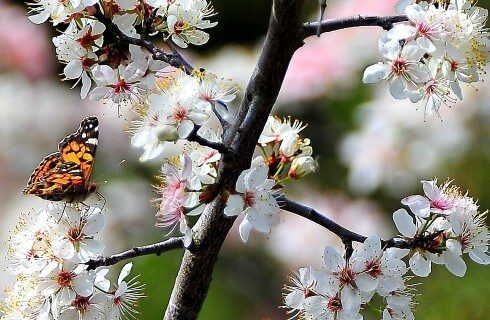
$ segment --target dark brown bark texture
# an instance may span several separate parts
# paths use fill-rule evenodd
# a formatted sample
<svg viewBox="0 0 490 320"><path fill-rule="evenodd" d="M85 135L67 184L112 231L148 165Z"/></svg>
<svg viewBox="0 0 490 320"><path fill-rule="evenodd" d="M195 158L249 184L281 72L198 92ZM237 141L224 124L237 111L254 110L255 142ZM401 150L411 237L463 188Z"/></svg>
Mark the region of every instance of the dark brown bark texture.
<svg viewBox="0 0 490 320"><path fill-rule="evenodd" d="M293 54L302 44L303 33L300 18L304 0L274 0L267 35L259 59L245 93L236 117L236 123L225 132L224 143L230 146L235 152L225 154L222 160L217 183L222 190L233 190L237 179L241 171L249 168L256 144L279 93L284 77ZM204 211L193 230L193 236L194 244L191 250L186 250L164 317L165 320L187 320L196 319L198 315L208 291L214 266L223 243L235 219L225 217L223 211L225 204L219 195Z"/></svg>

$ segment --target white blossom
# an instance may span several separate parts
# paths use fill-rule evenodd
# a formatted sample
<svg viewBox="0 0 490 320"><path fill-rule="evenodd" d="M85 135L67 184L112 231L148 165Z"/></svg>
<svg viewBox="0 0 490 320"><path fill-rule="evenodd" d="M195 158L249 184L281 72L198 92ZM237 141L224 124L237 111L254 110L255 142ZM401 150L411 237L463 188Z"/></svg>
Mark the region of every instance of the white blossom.
<svg viewBox="0 0 490 320"><path fill-rule="evenodd" d="M239 228L241 239L245 242L247 241L252 227L262 233L269 233L272 227L279 223L279 213L280 209L274 196L272 188L274 187L275 181L268 178L268 167L263 162L258 164L259 160L255 160L251 168L243 171L238 178L235 189L237 193L229 196L224 212L228 216L236 216L242 213L245 214Z"/></svg>

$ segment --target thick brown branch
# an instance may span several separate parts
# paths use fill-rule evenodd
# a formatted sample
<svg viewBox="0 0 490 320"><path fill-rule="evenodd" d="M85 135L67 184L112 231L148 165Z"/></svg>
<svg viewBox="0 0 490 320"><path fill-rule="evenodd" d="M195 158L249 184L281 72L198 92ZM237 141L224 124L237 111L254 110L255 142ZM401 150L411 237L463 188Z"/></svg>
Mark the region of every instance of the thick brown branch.
<svg viewBox="0 0 490 320"><path fill-rule="evenodd" d="M225 154L222 159L219 170L218 185L225 189L233 189L240 172L249 167L257 141L276 100L288 66L293 54L302 44L301 26L300 17L304 0L275 0L269 24L268 32L258 61L235 120L235 124L226 131L223 138L224 144L232 146L233 150L240 150L240 157L230 154ZM224 201L218 196L213 202L209 204L194 227L193 241L198 245L193 252L186 251L166 311L164 320L189 320L196 319L208 291L214 266L223 242L232 226L235 219L225 217L223 213Z"/></svg>
<svg viewBox="0 0 490 320"><path fill-rule="evenodd" d="M149 255L159 255L164 252L184 247L183 242L183 237L177 237L175 238L171 238L162 242L157 243L149 245L139 247L135 247L131 249L115 255L104 257L94 260L87 262L88 268L89 270L94 269L101 266L108 266L113 265L121 261L132 258L140 256Z"/></svg>
<svg viewBox="0 0 490 320"><path fill-rule="evenodd" d="M396 15L394 16L387 16L383 17L377 16L360 16L350 17L342 19L335 19L325 20L320 23L314 22L305 23L302 28L304 38L322 33L348 28L366 26L376 26L381 27L386 30L389 30L393 25L395 23L406 21L409 19L404 15Z"/></svg>

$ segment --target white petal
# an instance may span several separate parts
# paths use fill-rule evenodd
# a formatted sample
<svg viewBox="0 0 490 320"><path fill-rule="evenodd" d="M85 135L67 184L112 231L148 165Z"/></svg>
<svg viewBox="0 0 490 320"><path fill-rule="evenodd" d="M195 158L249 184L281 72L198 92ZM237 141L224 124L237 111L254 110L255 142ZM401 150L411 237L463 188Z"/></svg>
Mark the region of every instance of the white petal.
<svg viewBox="0 0 490 320"><path fill-rule="evenodd" d="M76 79L80 77L82 73L82 66L79 60L72 60L74 61L70 61L65 67L63 71L63 72L68 79Z"/></svg>
<svg viewBox="0 0 490 320"><path fill-rule="evenodd" d="M375 290L378 284L378 279L372 278L369 274L365 273L361 273L363 274L358 274L355 279L356 285L358 286L359 290L367 292L374 290Z"/></svg>
<svg viewBox="0 0 490 320"><path fill-rule="evenodd" d="M242 213L244 204L244 202L243 198L239 195L230 195L228 198L227 204L224 210L224 214L227 216L236 216Z"/></svg>
<svg viewBox="0 0 490 320"><path fill-rule="evenodd" d="M418 252L414 252L416 253L410 258L409 263L411 271L416 275L422 277L426 277L430 274L431 270L431 262Z"/></svg>
<svg viewBox="0 0 490 320"><path fill-rule="evenodd" d="M243 242L247 242L249 237L249 234L252 228L251 224L250 224L246 218L244 218L241 223L239 227L239 233L241 238Z"/></svg>
<svg viewBox="0 0 490 320"><path fill-rule="evenodd" d="M118 278L118 284L119 284L128 276L131 271L132 267L133 266L131 262L129 263L128 263L122 268Z"/></svg>
<svg viewBox="0 0 490 320"><path fill-rule="evenodd" d="M402 199L401 202L403 204L409 206L410 210L415 214L423 218L428 217L430 214L430 203L428 199L422 196L418 195L412 195L414 196L409 196Z"/></svg>
<svg viewBox="0 0 490 320"><path fill-rule="evenodd" d="M405 209L400 209L396 211L395 211L393 215L393 219L398 230L403 236L410 237L414 237L417 231L417 228L413 221L413 219L408 213Z"/></svg>
<svg viewBox="0 0 490 320"><path fill-rule="evenodd" d="M391 39L399 41L400 40L410 38L415 36L417 32L416 28L410 25L404 24L396 24L394 27L387 32L387 37Z"/></svg>
<svg viewBox="0 0 490 320"><path fill-rule="evenodd" d="M380 62L367 67L364 72L362 81L365 83L377 83L386 78L387 75L389 70L387 65Z"/></svg>
<svg viewBox="0 0 490 320"><path fill-rule="evenodd" d="M393 79L389 86L389 90L391 95L396 99L404 99L408 97L408 95L407 84L405 80L399 77Z"/></svg>
<svg viewBox="0 0 490 320"><path fill-rule="evenodd" d="M333 247L329 246L327 246L324 251L324 255L323 257L325 265L329 270L337 270L341 268L344 264L344 260L342 256Z"/></svg>
<svg viewBox="0 0 490 320"><path fill-rule="evenodd" d="M448 250L443 253L444 259L444 263L449 271L455 275L459 277L463 277L465 275L466 271L466 265L464 261L461 256L458 255L449 250Z"/></svg>
<svg viewBox="0 0 490 320"><path fill-rule="evenodd" d="M96 213L98 214L93 214L88 217L86 223L83 228L83 231L85 235L94 235L98 233L98 232L102 230L105 224L105 218L104 214L100 213Z"/></svg>
<svg viewBox="0 0 490 320"><path fill-rule="evenodd" d="M490 257L485 251L478 248L476 249L474 249L469 252L469 257L475 262L481 264L486 265L490 264Z"/></svg>

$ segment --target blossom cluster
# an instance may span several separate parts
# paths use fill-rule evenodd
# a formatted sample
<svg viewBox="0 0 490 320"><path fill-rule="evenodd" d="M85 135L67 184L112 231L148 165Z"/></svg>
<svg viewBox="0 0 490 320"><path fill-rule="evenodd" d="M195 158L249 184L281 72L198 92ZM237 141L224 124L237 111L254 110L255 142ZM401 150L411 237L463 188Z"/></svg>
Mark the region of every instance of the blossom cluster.
<svg viewBox="0 0 490 320"><path fill-rule="evenodd" d="M372 300L375 294L379 295L385 303L385 307L383 311L383 320L400 319L414 319L411 308L414 289L412 285L406 284L407 276L406 277L407 268L405 262L401 259L408 253L406 249L391 248L384 250L379 238L374 236L366 239L364 243L355 249L351 257L347 259L332 247L326 247L323 258L325 267L319 271L312 268L301 268L292 280L293 285L286 287L285 300L285 305L292 317L298 316L307 319L337 319L341 320L362 319L360 312L362 308Z"/></svg>
<svg viewBox="0 0 490 320"><path fill-rule="evenodd" d="M436 180L422 181L425 195L413 195L402 199L402 203L410 208L414 216L410 215L405 209L399 209L393 215L394 222L402 237L395 237L389 247L376 236L369 237L355 249L350 257L344 257L332 247L326 247L324 254L325 269L301 268L292 280L293 284L286 287L285 297L285 306L293 317L305 319L362 319L360 312L372 300L375 293L381 296L386 305L382 313L382 320L403 319L415 319L412 310L415 287L405 282L413 277L406 274L409 270L416 276L425 277L429 275L431 270L431 263L445 264L449 271L458 276L463 277L467 268L461 254L467 253L472 260L480 264L490 264L490 257L488 253L490 234L485 222L486 212L480 213L474 200L447 182L439 187ZM408 257L408 267L403 259Z"/></svg>
<svg viewBox="0 0 490 320"><path fill-rule="evenodd" d="M158 227L171 228L171 232L179 223L179 230L184 236L184 245L189 246L192 240L191 228L189 226L188 217L193 216L200 215L204 208L208 189L215 181L217 174L217 164L221 156L216 150L203 146L197 148L188 155L184 154L177 157L173 162L165 163L162 167L161 184L157 187L157 191L160 197L155 200L160 202L158 211L156 215L156 224Z"/></svg>
<svg viewBox="0 0 490 320"><path fill-rule="evenodd" d="M440 107L456 102L456 97L463 101L461 83L472 83L480 81L489 57L490 42L489 37L490 33L486 25L488 10L478 7L468 0L435 1L423 2L402 0L397 3L397 9L408 16L408 22L396 24L389 30L381 35L379 42L379 49L386 60L367 67L362 80L366 83L375 83L385 80L389 82L389 90L392 96L397 99L404 99L409 98L413 103L422 101L427 115L434 113L439 114Z"/></svg>
<svg viewBox="0 0 490 320"><path fill-rule="evenodd" d="M279 189L285 185L288 180L297 180L317 170L318 165L312 156L312 150L309 139L300 137L299 133L306 127L298 120L293 121L289 118L283 119L270 115L258 142L259 146L262 152L262 156L256 157L252 162L251 168L243 171L238 178L234 194L229 195L224 212L226 216L236 216L244 212L244 217L239 227L240 238L245 242L249 239L249 232L253 229L263 233L269 233L272 227L276 226L280 220L280 207L276 200Z"/></svg>
<svg viewBox="0 0 490 320"><path fill-rule="evenodd" d="M400 209L393 214L393 219L398 230L404 239L416 245L416 249L412 250L409 263L412 271L415 275L423 277L428 276L431 271L431 263L444 264L450 272L461 277L465 274L467 268L462 256L465 252L474 262L486 265L490 264L490 257L487 253L490 239L490 234L485 222L487 212L480 212L478 206L472 198L462 194L456 186L452 186L449 181L441 186L437 186L437 180L423 181L424 196L416 195L407 197L402 200L402 204L408 206L413 214L413 218L405 209Z"/></svg>
<svg viewBox="0 0 490 320"><path fill-rule="evenodd" d="M9 271L16 276L16 281L12 288L6 291L6 296L0 303L0 310L3 314L1 320L26 319L106 319L121 319L134 316L139 312L133 308L143 296L144 285L139 283L136 277L126 281L132 267L131 263L124 265L116 283L112 283L105 277L110 269L100 267L94 270L89 270L87 262L100 256L104 246L95 238L105 225L104 213L97 207L80 208L50 203L47 208L40 209L34 217L26 216L18 224L9 241L8 253L10 257Z"/></svg>
<svg viewBox="0 0 490 320"><path fill-rule="evenodd" d="M30 5L31 14L28 18L35 23L42 23L51 18L53 25L66 24L64 31L53 39L59 61L66 65L63 71L65 78L82 81L81 98L88 97L92 100L110 99L117 104L127 101L135 102L143 99L146 91L153 87L156 73L167 65L163 62L153 59L152 55L144 52L138 46L124 44L117 39L122 36L131 37L133 41L149 35L161 35L165 41L170 41L185 49L189 44L201 45L209 41L209 36L203 29L210 28L218 24L207 19L215 14L210 4L205 0L178 0L174 1L158 0L139 1L135 0L73 0L67 1L37 0Z"/></svg>
<svg viewBox="0 0 490 320"><path fill-rule="evenodd" d="M290 118L282 119L274 116L270 116L258 141L260 145L264 157L267 161L269 169L277 183L281 185L291 179L296 180L316 171L319 166L312 156L313 151L309 139L300 137L299 134L305 127L300 121L296 120L292 121Z"/></svg>
<svg viewBox="0 0 490 320"><path fill-rule="evenodd" d="M211 73L201 73L197 75L187 75L182 71L178 70L157 81L155 92L151 93L138 110L141 119L133 122L131 144L136 147L142 147L145 151L139 160L144 161L156 158L164 151L166 145L173 144L182 139L186 139L195 129L199 135L210 135L209 139L214 142L218 142L222 138L216 133L218 129L206 131L199 129L210 121L218 119L230 119L226 104L230 102L235 98L237 89L231 80L221 78Z"/></svg>

